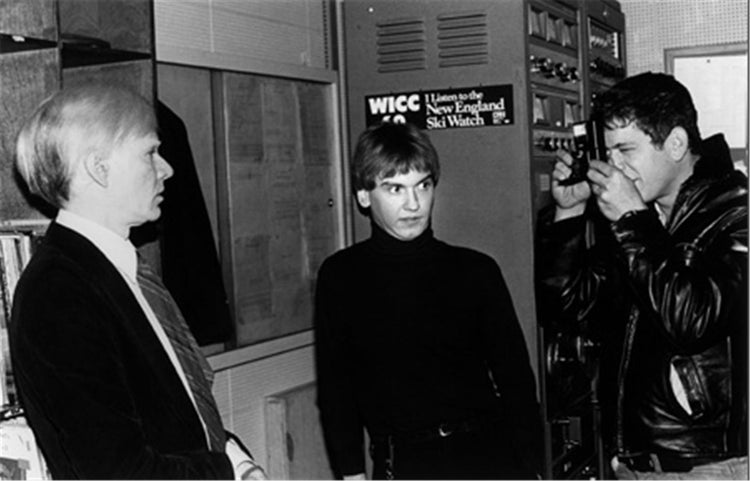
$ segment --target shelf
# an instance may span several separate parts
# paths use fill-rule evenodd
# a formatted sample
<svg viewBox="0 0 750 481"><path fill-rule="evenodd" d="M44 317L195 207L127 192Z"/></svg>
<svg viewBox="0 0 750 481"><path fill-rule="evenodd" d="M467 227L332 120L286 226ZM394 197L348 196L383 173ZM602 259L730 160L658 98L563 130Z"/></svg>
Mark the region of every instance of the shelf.
<svg viewBox="0 0 750 481"><path fill-rule="evenodd" d="M151 55L147 53L109 48L108 44L94 41L70 43L63 38L61 51L63 68L70 68L101 64L152 59ZM16 35L0 34L0 54L46 49L57 48L58 42Z"/></svg>
<svg viewBox="0 0 750 481"><path fill-rule="evenodd" d="M12 53L24 51L45 49L57 47L57 42L16 35L0 34L0 54L7 53Z"/></svg>
<svg viewBox="0 0 750 481"><path fill-rule="evenodd" d="M49 218L40 218L38 219L12 219L0 220L0 233L15 232L45 232L51 221Z"/></svg>
<svg viewBox="0 0 750 481"><path fill-rule="evenodd" d="M546 40L538 37L529 35L529 42L530 44L545 48L570 56L574 60L578 58L578 48L575 46L564 46L561 44Z"/></svg>
<svg viewBox="0 0 750 481"><path fill-rule="evenodd" d="M110 63L124 62L136 60L146 60L151 58L151 55L146 53L113 49L94 45L76 45L63 43L62 52L62 68L71 68Z"/></svg>

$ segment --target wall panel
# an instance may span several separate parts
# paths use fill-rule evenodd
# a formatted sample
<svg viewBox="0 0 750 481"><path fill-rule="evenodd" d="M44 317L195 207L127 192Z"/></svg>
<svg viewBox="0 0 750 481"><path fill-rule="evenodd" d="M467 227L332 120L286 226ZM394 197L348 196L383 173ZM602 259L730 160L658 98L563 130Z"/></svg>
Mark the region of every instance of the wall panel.
<svg viewBox="0 0 750 481"><path fill-rule="evenodd" d="M330 40L328 30L329 0L249 0L240 1L236 0L156 0L155 9L157 60L184 61L191 63L190 54L209 53L289 65L324 69L330 67ZM164 58L165 53L172 52L174 48L188 53L180 60L180 54L169 54L170 58Z"/></svg>

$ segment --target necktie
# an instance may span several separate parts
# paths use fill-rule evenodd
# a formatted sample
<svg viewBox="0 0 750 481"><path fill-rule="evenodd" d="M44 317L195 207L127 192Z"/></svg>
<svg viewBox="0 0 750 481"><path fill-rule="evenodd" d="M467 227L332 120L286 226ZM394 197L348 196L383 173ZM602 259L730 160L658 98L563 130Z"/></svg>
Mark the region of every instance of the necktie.
<svg viewBox="0 0 750 481"><path fill-rule="evenodd" d="M209 437L211 450L217 452L225 452L226 437L218 410L211 392L211 384L213 380L213 372L200 351L178 307L159 277L139 255L138 260L137 279L143 293L171 343L192 391L199 413L205 424Z"/></svg>

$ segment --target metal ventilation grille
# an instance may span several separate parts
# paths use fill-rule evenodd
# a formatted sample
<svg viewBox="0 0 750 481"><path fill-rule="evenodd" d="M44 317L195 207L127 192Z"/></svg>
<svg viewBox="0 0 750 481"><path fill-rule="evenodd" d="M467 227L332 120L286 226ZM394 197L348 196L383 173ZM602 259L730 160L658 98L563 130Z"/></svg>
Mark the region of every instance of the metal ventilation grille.
<svg viewBox="0 0 750 481"><path fill-rule="evenodd" d="M438 67L449 67L482 64L489 64L489 48L487 15L483 12L463 12L452 14L444 14L437 17L438 32Z"/></svg>
<svg viewBox="0 0 750 481"><path fill-rule="evenodd" d="M378 72L385 73L426 69L425 32L424 19L402 19L377 23L377 58Z"/></svg>

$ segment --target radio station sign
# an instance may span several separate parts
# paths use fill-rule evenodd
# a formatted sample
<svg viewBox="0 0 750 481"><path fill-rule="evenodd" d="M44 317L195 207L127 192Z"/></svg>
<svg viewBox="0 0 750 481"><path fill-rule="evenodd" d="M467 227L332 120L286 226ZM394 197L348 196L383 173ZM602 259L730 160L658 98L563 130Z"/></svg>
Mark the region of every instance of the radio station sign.
<svg viewBox="0 0 750 481"><path fill-rule="evenodd" d="M412 123L424 129L431 130L509 125L513 123L512 85L472 87L453 89L372 95L365 97L366 122L367 126L387 121L397 123Z"/></svg>

